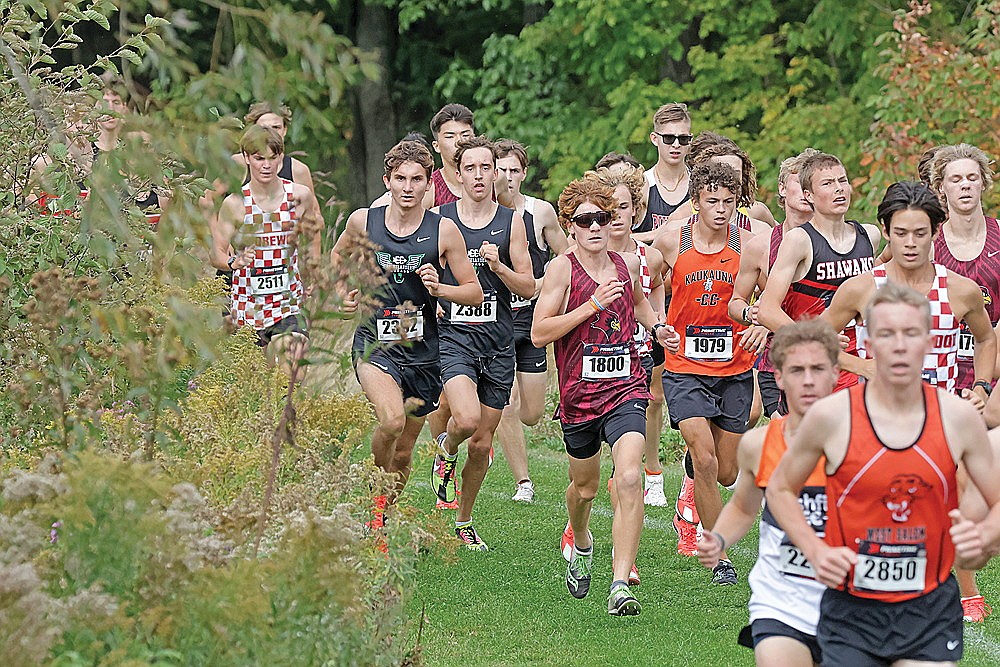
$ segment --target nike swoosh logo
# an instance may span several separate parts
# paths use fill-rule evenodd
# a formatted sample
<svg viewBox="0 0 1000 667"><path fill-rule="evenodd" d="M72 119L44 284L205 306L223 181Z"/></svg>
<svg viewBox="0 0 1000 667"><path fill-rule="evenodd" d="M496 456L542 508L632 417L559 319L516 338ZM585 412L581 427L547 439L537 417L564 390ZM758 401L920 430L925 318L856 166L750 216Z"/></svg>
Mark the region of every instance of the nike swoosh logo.
<svg viewBox="0 0 1000 667"><path fill-rule="evenodd" d="M421 243L426 241L430 239L431 237L427 236L429 237L418 237L416 240L417 243Z"/></svg>
<svg viewBox="0 0 1000 667"><path fill-rule="evenodd" d="M955 650L958 646L960 641L956 640L951 640L946 643L946 645L948 650L951 651Z"/></svg>
<svg viewBox="0 0 1000 667"><path fill-rule="evenodd" d="M540 367L544 365L545 365L546 362L542 361L544 362L538 362L534 365L537 367Z"/></svg>
<svg viewBox="0 0 1000 667"><path fill-rule="evenodd" d="M491 235L496 235L501 233L504 231L501 229L497 230L495 230L491 231Z"/></svg>
<svg viewBox="0 0 1000 667"><path fill-rule="evenodd" d="M641 404L635 404L634 407L636 407L638 409L642 409L642 408Z"/></svg>
<svg viewBox="0 0 1000 667"><path fill-rule="evenodd" d="M731 260L733 258L728 258L720 260L720 264L723 263L725 263Z"/></svg>
<svg viewBox="0 0 1000 667"><path fill-rule="evenodd" d="M995 255L1000 254L1000 251L995 251L987 253L987 257L990 258L994 257Z"/></svg>

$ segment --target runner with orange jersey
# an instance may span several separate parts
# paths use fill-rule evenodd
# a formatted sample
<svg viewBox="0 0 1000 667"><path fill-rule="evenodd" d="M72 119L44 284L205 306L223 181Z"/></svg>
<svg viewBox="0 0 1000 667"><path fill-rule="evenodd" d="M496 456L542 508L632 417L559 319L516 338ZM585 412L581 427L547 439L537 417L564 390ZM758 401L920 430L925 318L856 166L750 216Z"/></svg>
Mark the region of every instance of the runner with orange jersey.
<svg viewBox="0 0 1000 667"><path fill-rule="evenodd" d="M737 477L736 450L740 435L746 431L753 394L752 355L740 344L744 334L729 317L727 309L740 263L740 252L750 234L729 223L742 187L736 173L728 165L710 164L697 167L691 175L691 195L701 215L675 232L662 234L653 246L662 253L665 265L671 272L670 290L672 294L666 320L681 335L679 353L666 356L663 382L665 401L673 428L679 429L693 458L695 507L705 528L712 529L723 504L717 484L731 485ZM674 525L679 534L678 552L684 555L696 554L697 526L675 516ZM721 585L734 585L738 578L730 560L723 558L714 570L713 581Z"/></svg>
<svg viewBox="0 0 1000 667"><path fill-rule="evenodd" d="M1000 490L995 482L1000 472L982 420L969 402L920 381L924 356L931 347L929 300L914 289L892 282L878 290L864 313L869 335L864 344L875 360L875 375L870 381L817 402L805 417L765 492L771 512L816 571L816 578L829 587L822 598L817 635L826 665L883 665L905 660L952 665L962 657L962 611L957 585L950 573L952 566L981 568L1000 541ZM797 494L822 456L826 457L828 512L825 540L819 538L803 517ZM963 463L990 510L981 521L973 522L959 512L956 464Z"/></svg>

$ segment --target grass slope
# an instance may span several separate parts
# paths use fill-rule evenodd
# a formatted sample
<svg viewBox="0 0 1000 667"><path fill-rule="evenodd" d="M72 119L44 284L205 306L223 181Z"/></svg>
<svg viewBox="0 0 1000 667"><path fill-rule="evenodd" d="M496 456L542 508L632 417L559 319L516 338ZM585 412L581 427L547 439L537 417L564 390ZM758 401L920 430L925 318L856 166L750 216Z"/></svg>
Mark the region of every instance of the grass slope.
<svg viewBox="0 0 1000 667"><path fill-rule="evenodd" d="M713 587L709 572L694 559L677 555L670 508L648 508L638 560L642 584L633 590L644 607L640 617L617 619L606 614L606 597L611 578L610 499L604 484L595 503L592 528L595 538L595 571L590 595L582 601L571 598L564 583L565 563L558 552L559 537L566 520L563 496L566 484L566 460L559 441L549 435L529 443L529 462L538 497L531 506L512 502L513 482L499 450L478 500L474 517L479 534L491 546L488 553L457 552L457 560L427 555L420 564L416 589L408 607L415 635L422 608L426 611L422 642L424 663L430 667L488 665L681 665L685 667L753 664L751 651L736 645L736 634L746 622L749 593L746 577L756 555L756 529L730 552L741 581L736 587ZM421 507L439 528L445 540L454 512L433 511L433 498L428 482L431 448L425 447L415 458L414 472L402 502ZM1000 665L1000 610L997 616L974 628L966 624L965 665ZM997 602L1000 582L995 565L979 576L986 597ZM667 496L675 496L680 482L680 468L677 464L665 468ZM605 456L603 479L610 473L610 456Z"/></svg>

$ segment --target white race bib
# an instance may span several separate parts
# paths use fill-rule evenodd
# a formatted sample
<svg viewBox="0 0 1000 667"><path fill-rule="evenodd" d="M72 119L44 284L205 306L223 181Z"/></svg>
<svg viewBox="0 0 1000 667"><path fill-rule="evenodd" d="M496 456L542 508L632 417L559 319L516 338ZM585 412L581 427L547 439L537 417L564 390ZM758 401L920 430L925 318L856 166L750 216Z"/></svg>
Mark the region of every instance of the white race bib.
<svg viewBox="0 0 1000 667"><path fill-rule="evenodd" d="M406 340L422 340L424 333L424 320L423 313L418 310L403 310L396 308L383 308L376 319L378 340L388 342Z"/></svg>
<svg viewBox="0 0 1000 667"><path fill-rule="evenodd" d="M582 379L587 380L599 380L628 378L631 374L631 344L602 344L584 343L582 361Z"/></svg>
<svg viewBox="0 0 1000 667"><path fill-rule="evenodd" d="M451 305L451 322L457 324L478 324L491 322L495 322L497 318L497 296L495 291L484 292L484 299L482 304L478 306L471 306L458 304L453 302Z"/></svg>
<svg viewBox="0 0 1000 667"><path fill-rule="evenodd" d="M511 292L511 308L515 310L527 307L531 305L532 301L529 299L525 299L513 292Z"/></svg>
<svg viewBox="0 0 1000 667"><path fill-rule="evenodd" d="M920 592L924 590L927 561L925 544L883 544L865 541L859 541L858 559L854 569L854 586L860 590L883 592Z"/></svg>
<svg viewBox="0 0 1000 667"><path fill-rule="evenodd" d="M684 355L687 359L696 361L725 362L733 359L733 327L728 325L713 326L687 325L685 331L685 350Z"/></svg>
<svg viewBox="0 0 1000 667"><path fill-rule="evenodd" d="M957 355L958 359L966 361L971 361L974 356L974 337L971 331L969 330L963 325L959 337L959 343Z"/></svg>
<svg viewBox="0 0 1000 667"><path fill-rule="evenodd" d="M815 572L802 551L785 538L780 545L780 554L779 569L782 573L793 576L815 579Z"/></svg>
<svg viewBox="0 0 1000 667"><path fill-rule="evenodd" d="M250 274L251 292L256 296L273 295L289 291L290 279L288 268L287 266L281 265L281 266L265 268L251 268Z"/></svg>

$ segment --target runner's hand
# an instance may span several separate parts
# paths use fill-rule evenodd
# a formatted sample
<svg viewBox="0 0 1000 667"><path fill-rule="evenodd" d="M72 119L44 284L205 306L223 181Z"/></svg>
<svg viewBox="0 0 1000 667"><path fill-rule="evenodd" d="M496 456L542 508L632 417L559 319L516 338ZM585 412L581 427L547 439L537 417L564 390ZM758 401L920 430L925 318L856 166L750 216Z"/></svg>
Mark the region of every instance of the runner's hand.
<svg viewBox="0 0 1000 667"><path fill-rule="evenodd" d="M721 557L722 551L722 545L713 531L704 530L698 540L697 547L697 556L700 563L705 567L711 570L717 566Z"/></svg>
<svg viewBox="0 0 1000 667"><path fill-rule="evenodd" d="M969 402L981 413L984 411L986 403L978 392L966 388L961 390L961 397Z"/></svg>
<svg viewBox="0 0 1000 667"><path fill-rule="evenodd" d="M846 547L831 547L825 544L816 556L810 559L818 581L831 588L835 588L843 584L851 569L857 563L857 554L852 550Z"/></svg>
<svg viewBox="0 0 1000 667"><path fill-rule="evenodd" d="M671 354L675 354L679 351L680 341L680 335L670 324L657 329L657 341L664 350Z"/></svg>
<svg viewBox="0 0 1000 667"><path fill-rule="evenodd" d="M602 307L607 308L613 302L624 294L624 290L623 283L617 279L613 279L600 284L593 295Z"/></svg>
<svg viewBox="0 0 1000 667"><path fill-rule="evenodd" d="M739 344L746 350L754 354L758 354L762 352L767 342L769 331L766 327L755 325L747 328L740 333L740 339Z"/></svg>
<svg viewBox="0 0 1000 667"><path fill-rule="evenodd" d="M440 285L439 280L439 276L435 268L429 263L425 263L419 267L416 271L430 295L435 297L439 296L438 291Z"/></svg>
<svg viewBox="0 0 1000 667"><path fill-rule="evenodd" d="M948 514L952 521L952 525L950 529L950 535L955 548L956 559L955 563L957 567L965 569L977 569L983 566L988 558L981 532L978 525L962 515L960 510L954 509Z"/></svg>
<svg viewBox="0 0 1000 667"><path fill-rule="evenodd" d="M344 298L342 311L344 315L352 316L356 313L359 303L358 297L359 293L359 289L352 289Z"/></svg>
<svg viewBox="0 0 1000 667"><path fill-rule="evenodd" d="M244 249L236 255L236 259L232 262L232 270L240 270L252 264L255 258L255 248L251 246Z"/></svg>
<svg viewBox="0 0 1000 667"><path fill-rule="evenodd" d="M838 332L838 338L841 350L846 350L850 343L850 339L844 332Z"/></svg>
<svg viewBox="0 0 1000 667"><path fill-rule="evenodd" d="M480 247L480 256L487 264L491 271L495 273L499 270L500 263L499 256L499 250L498 246L487 241L483 241Z"/></svg>

